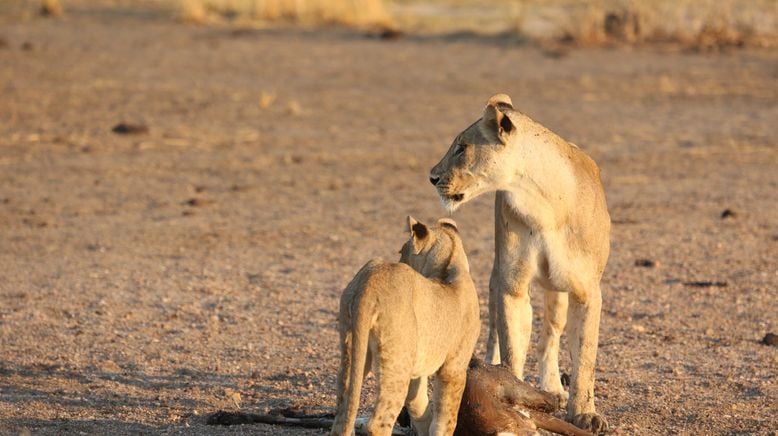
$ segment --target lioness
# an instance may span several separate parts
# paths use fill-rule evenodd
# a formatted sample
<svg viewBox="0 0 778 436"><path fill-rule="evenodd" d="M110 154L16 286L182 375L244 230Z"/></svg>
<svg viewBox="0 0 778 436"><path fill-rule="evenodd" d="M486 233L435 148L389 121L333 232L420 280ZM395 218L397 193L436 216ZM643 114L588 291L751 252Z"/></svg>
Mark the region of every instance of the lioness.
<svg viewBox="0 0 778 436"><path fill-rule="evenodd" d="M409 239L401 249L401 263L389 263L378 260L369 261L351 281L341 297L339 321L341 358L338 380L337 412L331 435L351 435L354 427L363 377L372 369L378 377L378 395L373 415L368 425L370 435L390 435L398 415L405 403L417 434L451 435L456 427L457 414L465 383L468 363L473 353L480 329L478 297L470 276L468 262L454 222L446 219L440 220L437 226L429 227L408 216ZM433 374L433 409L428 408L427 378Z"/></svg>
<svg viewBox="0 0 778 436"><path fill-rule="evenodd" d="M495 216L495 259L490 281L488 361L498 363L501 357L521 380L531 331L532 313L528 292L531 281L546 290L544 325L539 344L540 384L542 389L557 394L563 401L567 398L560 381L558 362L559 338L565 326L570 294L570 312L567 318L572 370L567 418L579 427L596 433L607 429L606 420L595 412L593 388L601 305L600 280L608 258L610 221L598 167L584 152L513 108L510 96L498 94L490 98L481 118L457 136L447 153L431 170L430 178L445 206L452 211L484 192L496 191Z"/></svg>

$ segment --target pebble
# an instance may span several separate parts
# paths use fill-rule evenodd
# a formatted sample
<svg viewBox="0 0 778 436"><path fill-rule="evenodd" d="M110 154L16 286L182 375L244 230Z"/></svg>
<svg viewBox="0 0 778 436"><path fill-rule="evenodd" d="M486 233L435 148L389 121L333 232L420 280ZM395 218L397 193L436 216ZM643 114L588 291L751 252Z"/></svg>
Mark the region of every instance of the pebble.
<svg viewBox="0 0 778 436"><path fill-rule="evenodd" d="M720 216L722 220L723 219L733 218L737 217L737 213L731 209L728 208L723 211L722 212Z"/></svg>
<svg viewBox="0 0 778 436"><path fill-rule="evenodd" d="M656 262L650 259L636 259L634 265L640 267L652 268L656 266Z"/></svg>
<svg viewBox="0 0 778 436"><path fill-rule="evenodd" d="M112 127L112 132L122 135L140 134L144 134L149 132L148 126L141 124L137 124L122 122Z"/></svg>

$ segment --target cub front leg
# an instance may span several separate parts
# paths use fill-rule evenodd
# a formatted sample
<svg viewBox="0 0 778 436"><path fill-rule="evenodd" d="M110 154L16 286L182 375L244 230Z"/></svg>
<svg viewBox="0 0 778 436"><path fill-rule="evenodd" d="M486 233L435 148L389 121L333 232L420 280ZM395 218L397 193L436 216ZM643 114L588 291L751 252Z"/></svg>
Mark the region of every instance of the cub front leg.
<svg viewBox="0 0 778 436"><path fill-rule="evenodd" d="M451 436L456 428L457 418L460 404L464 390L467 375L466 366L454 369L448 368L447 369L445 363L433 379L433 418L429 433L433 436Z"/></svg>
<svg viewBox="0 0 778 436"><path fill-rule="evenodd" d="M569 342L572 365L572 371L570 385L570 396L567 409L567 419L578 427L597 434L607 431L608 427L606 419L595 412L594 395L594 380L601 305L601 294L598 286L590 295L572 294L569 306L568 320L569 330Z"/></svg>

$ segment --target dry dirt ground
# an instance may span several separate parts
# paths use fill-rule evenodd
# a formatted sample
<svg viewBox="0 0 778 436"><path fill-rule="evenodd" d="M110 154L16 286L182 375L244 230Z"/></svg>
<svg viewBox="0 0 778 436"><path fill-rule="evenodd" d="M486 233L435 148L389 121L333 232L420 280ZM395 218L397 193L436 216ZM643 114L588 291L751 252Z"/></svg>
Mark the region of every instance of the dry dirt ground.
<svg viewBox="0 0 778 436"><path fill-rule="evenodd" d="M670 47L592 49L553 54L508 38L410 36L387 42L345 30L250 30L188 26L140 9L72 8L65 18L2 22L0 57L0 435L29 430L34 434L322 434L260 425L224 428L205 427L205 415L220 409L256 411L289 405L324 413L334 409L334 382L338 360L336 314L340 291L370 257L398 258L406 213L428 221L445 214L426 176L458 132L477 118L486 99L497 91L510 93L518 107L589 152L601 166L613 222L611 258L603 282L604 304L597 369L596 401L617 434L776 434L778 348L759 343L766 333L778 330L776 303L778 275L778 52L754 50L694 54ZM464 206L456 214L481 296L484 325L493 242L492 196L487 195ZM122 136L110 131L119 122L147 124L149 132ZM543 313L535 294L535 333ZM528 379L536 383L535 358L529 360Z"/></svg>

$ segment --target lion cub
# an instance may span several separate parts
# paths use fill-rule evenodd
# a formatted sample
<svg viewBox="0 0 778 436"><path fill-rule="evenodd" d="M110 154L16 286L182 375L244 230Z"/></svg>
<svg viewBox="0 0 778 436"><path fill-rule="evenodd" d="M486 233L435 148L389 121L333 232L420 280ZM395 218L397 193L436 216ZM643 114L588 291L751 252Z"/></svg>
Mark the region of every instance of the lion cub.
<svg viewBox="0 0 778 436"><path fill-rule="evenodd" d="M370 435L389 435L402 408L405 404L417 434L451 435L455 429L458 410L465 384L467 367L479 335L480 323L477 293L469 273L469 266L455 222L443 218L433 228L408 217L409 240L402 246L400 263L389 263L378 260L369 261L347 286L341 298L339 320L341 361L338 379L337 413L331 435L351 435L354 429L363 379L371 369L375 372L379 389L373 415L367 425ZM433 407L429 407L427 393L427 377L433 375Z"/></svg>

